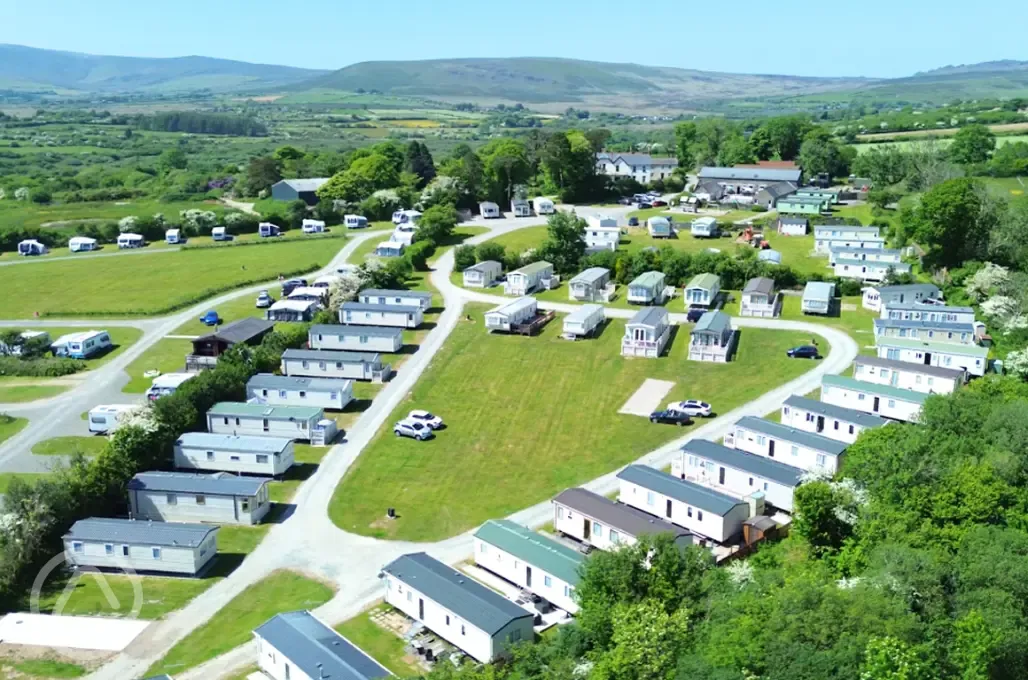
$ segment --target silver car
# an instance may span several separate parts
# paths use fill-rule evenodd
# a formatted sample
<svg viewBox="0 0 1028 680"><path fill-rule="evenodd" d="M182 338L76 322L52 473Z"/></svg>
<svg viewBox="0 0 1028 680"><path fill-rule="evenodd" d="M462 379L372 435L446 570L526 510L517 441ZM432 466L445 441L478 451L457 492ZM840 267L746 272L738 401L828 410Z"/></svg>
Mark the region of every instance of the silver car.
<svg viewBox="0 0 1028 680"><path fill-rule="evenodd" d="M394 434L398 437L407 437L422 441L427 439L433 436L431 428L421 422L406 420L401 420L394 425Z"/></svg>

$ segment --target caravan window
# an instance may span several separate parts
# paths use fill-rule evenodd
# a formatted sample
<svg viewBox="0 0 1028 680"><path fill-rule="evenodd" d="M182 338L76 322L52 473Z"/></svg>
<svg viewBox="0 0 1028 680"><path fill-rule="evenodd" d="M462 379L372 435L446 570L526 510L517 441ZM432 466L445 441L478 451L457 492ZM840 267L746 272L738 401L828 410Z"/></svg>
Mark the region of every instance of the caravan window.
<svg viewBox="0 0 1028 680"><path fill-rule="evenodd" d="M161 548L157 547L153 547L152 550L152 555L153 559L160 560L161 558Z"/></svg>
<svg viewBox="0 0 1028 680"><path fill-rule="evenodd" d="M258 454L256 457L256 462L259 464L264 464L268 463L268 456L265 454Z"/></svg>
<svg viewBox="0 0 1028 680"><path fill-rule="evenodd" d="M111 544L105 544L104 549L105 547L105 554L109 555L113 555L114 553L113 545Z"/></svg>
<svg viewBox="0 0 1028 680"><path fill-rule="evenodd" d="M207 461L214 461L215 459L215 455L213 451L207 451L206 453L206 457Z"/></svg>
<svg viewBox="0 0 1028 680"><path fill-rule="evenodd" d="M82 553L84 549L83 543L79 542L72 542L72 548L73 552L78 553Z"/></svg>
<svg viewBox="0 0 1028 680"><path fill-rule="evenodd" d="M195 497L195 501L197 505L205 505L206 501L205 496L201 494L197 494Z"/></svg>
<svg viewBox="0 0 1028 680"><path fill-rule="evenodd" d="M166 496L166 503L169 505L177 505L177 498L176 494L172 493L168 493Z"/></svg>

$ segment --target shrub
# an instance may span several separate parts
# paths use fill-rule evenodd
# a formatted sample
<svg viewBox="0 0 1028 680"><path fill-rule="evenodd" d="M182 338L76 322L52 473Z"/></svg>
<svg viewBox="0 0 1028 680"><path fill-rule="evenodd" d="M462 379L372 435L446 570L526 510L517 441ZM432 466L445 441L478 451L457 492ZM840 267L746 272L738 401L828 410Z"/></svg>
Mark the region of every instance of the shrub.
<svg viewBox="0 0 1028 680"><path fill-rule="evenodd" d="M502 244L494 242L486 242L479 245L476 250L476 255L478 262L491 260L503 263L505 260L505 249Z"/></svg>
<svg viewBox="0 0 1028 680"><path fill-rule="evenodd" d="M462 272L469 267L473 266L476 262L475 248L470 245L461 245L455 249L454 254L455 264L455 268L458 272Z"/></svg>
<svg viewBox="0 0 1028 680"><path fill-rule="evenodd" d="M1 356L0 361L0 376L41 377L59 377L74 374L87 368L85 362L68 358L44 357L28 360L12 356Z"/></svg>
<svg viewBox="0 0 1028 680"><path fill-rule="evenodd" d="M415 271L428 271L427 261L435 252L435 244L429 240L416 242L408 248L405 256Z"/></svg>

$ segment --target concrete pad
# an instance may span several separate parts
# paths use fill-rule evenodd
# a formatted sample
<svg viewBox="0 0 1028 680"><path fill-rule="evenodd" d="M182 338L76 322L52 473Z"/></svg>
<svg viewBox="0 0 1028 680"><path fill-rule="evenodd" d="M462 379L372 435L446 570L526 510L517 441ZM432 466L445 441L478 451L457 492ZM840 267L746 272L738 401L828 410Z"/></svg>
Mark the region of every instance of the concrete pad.
<svg viewBox="0 0 1028 680"><path fill-rule="evenodd" d="M624 414L635 415L647 417L653 412L660 409L664 399L674 386L675 382L651 379L646 379L637 391L629 398L618 412Z"/></svg>
<svg viewBox="0 0 1028 680"><path fill-rule="evenodd" d="M4 643L36 646L120 652L150 625L149 621L100 617L62 616L26 613L11 613L0 619L0 638Z"/></svg>

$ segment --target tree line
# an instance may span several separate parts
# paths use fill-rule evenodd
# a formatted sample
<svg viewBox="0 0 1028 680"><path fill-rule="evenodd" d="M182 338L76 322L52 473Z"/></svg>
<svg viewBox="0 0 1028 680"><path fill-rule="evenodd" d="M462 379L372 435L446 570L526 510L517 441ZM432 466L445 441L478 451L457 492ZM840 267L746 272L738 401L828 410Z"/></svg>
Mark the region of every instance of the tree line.
<svg viewBox="0 0 1028 680"><path fill-rule="evenodd" d="M266 136L268 132L266 125L254 117L223 113L192 111L171 111L139 116L135 122L137 127L144 130L154 131L251 137Z"/></svg>

